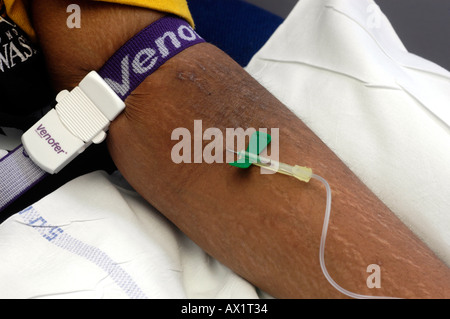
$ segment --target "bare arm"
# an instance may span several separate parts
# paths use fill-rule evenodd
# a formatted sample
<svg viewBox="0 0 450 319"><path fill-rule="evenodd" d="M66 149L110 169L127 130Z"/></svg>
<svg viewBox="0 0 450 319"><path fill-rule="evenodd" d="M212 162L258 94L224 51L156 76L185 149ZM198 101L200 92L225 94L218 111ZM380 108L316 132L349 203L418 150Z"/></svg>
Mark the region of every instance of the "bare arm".
<svg viewBox="0 0 450 319"><path fill-rule="evenodd" d="M145 81L126 101L127 109L111 126L108 144L112 157L122 173L138 192L209 253L251 282L274 296L282 298L342 297L326 280L320 269L318 256L326 193L320 183L303 184L291 178L279 175L260 175L258 168L243 172L225 164L174 164L171 159L172 131L179 127L193 128L194 120L202 120L204 128L215 127L224 132L226 128L280 128L280 160L311 167L330 182L333 192L333 212L327 244L326 261L331 276L344 288L360 294L406 297L450 297L450 270L394 216L305 125L222 51L209 44L200 44L187 50L172 59ZM65 8L73 1L41 0L33 2L33 18L55 85L58 89L74 87L88 71L98 69L128 38L162 15L143 9L81 1L83 25L79 30L67 29ZM371 264L381 265L382 289L367 289L367 266Z"/></svg>

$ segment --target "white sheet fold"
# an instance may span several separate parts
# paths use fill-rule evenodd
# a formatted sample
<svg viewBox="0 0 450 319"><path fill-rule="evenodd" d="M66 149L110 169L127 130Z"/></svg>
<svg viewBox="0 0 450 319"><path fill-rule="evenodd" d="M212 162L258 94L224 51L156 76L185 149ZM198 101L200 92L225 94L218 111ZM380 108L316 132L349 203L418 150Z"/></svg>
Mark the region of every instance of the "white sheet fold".
<svg viewBox="0 0 450 319"><path fill-rule="evenodd" d="M15 215L0 226L0 298L215 298L258 298L257 289L209 256L134 192L120 187L116 179L101 172L97 172L79 178L69 183L24 211Z"/></svg>

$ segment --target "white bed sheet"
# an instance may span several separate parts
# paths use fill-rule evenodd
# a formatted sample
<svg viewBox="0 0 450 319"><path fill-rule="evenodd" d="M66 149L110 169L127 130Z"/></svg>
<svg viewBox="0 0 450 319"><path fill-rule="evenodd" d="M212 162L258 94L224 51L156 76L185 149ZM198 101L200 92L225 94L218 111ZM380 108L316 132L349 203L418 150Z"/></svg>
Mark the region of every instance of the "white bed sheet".
<svg viewBox="0 0 450 319"><path fill-rule="evenodd" d="M109 176L102 172L96 172L76 179L22 212L13 216L0 226L0 298L112 298L116 299L127 298L137 299L154 298L258 298L258 291L250 284L209 256L131 189L127 185L119 175Z"/></svg>
<svg viewBox="0 0 450 319"><path fill-rule="evenodd" d="M247 70L290 108L415 232L444 260L450 264L450 189L449 185L450 169L450 130L445 122L446 102L450 101L450 75L446 70L408 53L380 11L373 21L374 1L352 0L331 1L301 0L286 21L250 63ZM0 298L258 298L262 295L256 288L210 257L135 193L117 176L107 176L100 171L76 179L19 214L14 215L0 226Z"/></svg>

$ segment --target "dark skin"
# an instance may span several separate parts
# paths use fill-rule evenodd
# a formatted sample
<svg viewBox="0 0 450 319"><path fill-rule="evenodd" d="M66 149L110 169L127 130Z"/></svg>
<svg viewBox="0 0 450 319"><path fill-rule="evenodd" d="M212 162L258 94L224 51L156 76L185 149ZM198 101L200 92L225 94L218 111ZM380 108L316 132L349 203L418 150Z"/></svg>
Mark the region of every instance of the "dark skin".
<svg viewBox="0 0 450 319"><path fill-rule="evenodd" d="M326 200L324 187L316 181L306 184L282 175L261 175L259 169L240 170L225 164L174 164L171 159L171 149L177 143L171 140L172 131L181 126L193 131L194 120L202 120L204 128L215 127L224 132L226 128L280 128L280 161L312 167L314 172L328 180L333 191L332 215L325 256L328 270L335 281L348 290L360 294L390 296L405 298L450 298L450 270L355 176L319 138L281 103L222 51L209 44L200 44L186 50L169 61L140 85L126 101L127 109L112 124L107 142L112 158L129 183L148 201L206 251L258 287L278 298L345 298L327 282L320 269L318 254ZM67 14L65 10L72 1L42 0L32 2L33 21L56 89L71 89L91 70L98 70L123 43L162 14L145 9L86 1L78 1L82 9L82 29L68 29L66 25ZM366 286L367 268L371 263L381 266L382 288L370 289Z"/></svg>

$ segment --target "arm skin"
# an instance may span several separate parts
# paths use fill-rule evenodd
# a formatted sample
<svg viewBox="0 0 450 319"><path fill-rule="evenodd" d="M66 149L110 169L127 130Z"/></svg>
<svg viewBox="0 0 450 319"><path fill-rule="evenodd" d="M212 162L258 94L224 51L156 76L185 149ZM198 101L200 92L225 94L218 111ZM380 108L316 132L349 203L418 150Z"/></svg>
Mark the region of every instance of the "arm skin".
<svg viewBox="0 0 450 319"><path fill-rule="evenodd" d="M203 120L203 128L216 127L225 133L225 128L280 128L280 161L312 167L315 172L328 180L333 191L333 206L325 258L330 275L343 287L355 293L406 298L450 298L450 270L419 240L354 175L304 124L224 53L210 44L201 44L190 48L172 59L152 75L126 100L127 109L112 125L107 143L112 157L122 173L137 191L206 251L258 287L278 298L338 298L345 297L327 283L320 269L318 253L326 199L324 187L315 180L306 185L283 175L260 175L259 169L240 170L225 164L174 164L171 160L171 149L177 143L171 140L172 130L183 126L192 131L194 120ZM162 15L148 10L108 4L81 1L82 29L68 29L66 8L74 0L40 0L32 2L33 18L55 87L61 89L74 87L88 71L98 69L129 38ZM366 283L369 264L381 265L381 289L368 289Z"/></svg>

